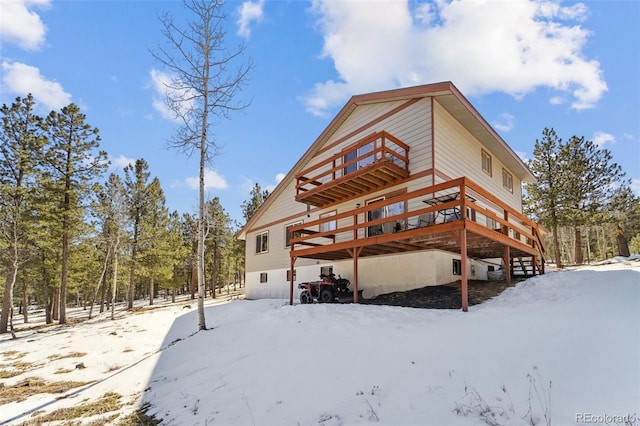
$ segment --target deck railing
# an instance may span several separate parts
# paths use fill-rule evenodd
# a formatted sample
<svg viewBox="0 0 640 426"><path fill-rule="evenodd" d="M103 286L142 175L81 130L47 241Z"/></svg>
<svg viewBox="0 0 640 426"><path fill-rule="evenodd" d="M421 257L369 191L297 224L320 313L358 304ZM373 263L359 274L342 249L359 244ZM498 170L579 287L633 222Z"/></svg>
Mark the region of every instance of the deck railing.
<svg viewBox="0 0 640 426"><path fill-rule="evenodd" d="M379 166L383 164L405 172L408 177L409 165L409 146L394 136L383 130L369 135L328 158L304 170L296 176L296 197L299 201L312 192L318 192L322 190L322 185L327 186L344 178L349 178L363 168Z"/></svg>
<svg viewBox="0 0 640 426"><path fill-rule="evenodd" d="M460 229L460 220L465 220L467 229L481 235L510 245L532 254L536 254L543 263L545 255L545 249L539 225L515 209L468 178L462 177L372 203L327 217L297 225L292 227L291 254L311 257L316 253L377 243L390 242L417 236L431 232L444 232ZM388 214L391 210L396 210L397 214ZM433 218L424 223L424 218Z"/></svg>

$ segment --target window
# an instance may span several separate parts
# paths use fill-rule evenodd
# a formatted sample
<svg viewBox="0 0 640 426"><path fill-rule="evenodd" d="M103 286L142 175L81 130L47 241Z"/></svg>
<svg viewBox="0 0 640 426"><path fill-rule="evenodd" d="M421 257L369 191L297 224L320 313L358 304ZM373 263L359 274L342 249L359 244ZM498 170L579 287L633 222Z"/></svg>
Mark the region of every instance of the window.
<svg viewBox="0 0 640 426"><path fill-rule="evenodd" d="M482 157L482 170L490 176L492 176L492 159L490 155L486 152L483 149L481 153Z"/></svg>
<svg viewBox="0 0 640 426"><path fill-rule="evenodd" d="M320 232L325 232L332 231L336 230L337 226L337 220L333 220L331 221L324 222L320 224ZM324 213L319 215L320 219L323 219L328 217L335 216L337 212L335 211Z"/></svg>
<svg viewBox="0 0 640 426"><path fill-rule="evenodd" d="M374 146L373 141L355 150L348 152L343 158L343 163L345 164L356 159L357 158L365 155L373 150ZM344 167L343 172L345 175L353 172L368 165L373 163L374 159L372 154L356 161L351 164L348 164Z"/></svg>
<svg viewBox="0 0 640 426"><path fill-rule="evenodd" d="M267 273L265 272L261 273L260 274L260 283L267 283L268 279Z"/></svg>
<svg viewBox="0 0 640 426"><path fill-rule="evenodd" d="M503 187L511 192L513 192L513 178L511 174L504 169L502 169L502 173Z"/></svg>
<svg viewBox="0 0 640 426"><path fill-rule="evenodd" d="M497 221L489 217L487 217L486 220L486 224L487 228L489 228L493 230L500 230L500 228Z"/></svg>
<svg viewBox="0 0 640 426"><path fill-rule="evenodd" d="M461 275L461 260L457 259L453 259L453 275Z"/></svg>
<svg viewBox="0 0 640 426"><path fill-rule="evenodd" d="M268 252L268 231L264 232L256 235L256 241L255 252L258 253L263 253Z"/></svg>
<svg viewBox="0 0 640 426"><path fill-rule="evenodd" d="M401 214L405 212L405 201L398 201L400 202L390 204L376 209L368 210L366 218L367 221L372 221ZM387 223L380 223L367 227L367 236L373 236L393 232L396 223L392 221ZM368 201L366 205L369 205L379 201L392 198L400 194L395 194Z"/></svg>
<svg viewBox="0 0 640 426"><path fill-rule="evenodd" d="M291 270L287 270L287 279L286 277L287 282L291 282ZM293 281L296 281L296 271L294 268L293 273Z"/></svg>
<svg viewBox="0 0 640 426"><path fill-rule="evenodd" d="M285 247L290 247L291 245L291 238L295 238L302 236L300 232L296 232L294 236L292 237L291 232L291 227L304 223L301 221L299 221L294 223L290 224L285 227Z"/></svg>
<svg viewBox="0 0 640 426"><path fill-rule="evenodd" d="M324 266L320 268L320 275L331 275L333 272L333 266Z"/></svg>
<svg viewBox="0 0 640 426"><path fill-rule="evenodd" d="M476 220L476 210L473 209L469 207L467 207L466 212L466 218L471 220L475 222Z"/></svg>

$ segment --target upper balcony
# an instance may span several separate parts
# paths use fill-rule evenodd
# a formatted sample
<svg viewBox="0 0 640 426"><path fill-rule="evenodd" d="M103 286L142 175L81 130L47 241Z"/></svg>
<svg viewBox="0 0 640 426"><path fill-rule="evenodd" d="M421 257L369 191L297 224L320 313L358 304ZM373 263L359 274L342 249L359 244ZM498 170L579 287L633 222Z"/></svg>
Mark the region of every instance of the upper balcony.
<svg viewBox="0 0 640 426"><path fill-rule="evenodd" d="M296 176L296 201L320 207L333 203L345 200L395 184L409 177L409 146L387 132L383 131L374 133L345 148L340 152L304 170Z"/></svg>

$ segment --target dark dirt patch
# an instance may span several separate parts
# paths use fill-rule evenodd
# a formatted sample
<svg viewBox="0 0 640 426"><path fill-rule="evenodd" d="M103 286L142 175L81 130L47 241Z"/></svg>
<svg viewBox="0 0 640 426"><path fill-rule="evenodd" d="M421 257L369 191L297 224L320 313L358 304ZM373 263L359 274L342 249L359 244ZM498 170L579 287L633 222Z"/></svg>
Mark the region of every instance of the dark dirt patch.
<svg viewBox="0 0 640 426"><path fill-rule="evenodd" d="M461 309L461 282L457 281L449 284L434 286L428 286L403 292L397 292L380 295L372 299L361 299L360 303L365 304L399 306L406 307L434 309ZM496 281L468 280L469 305L477 305L498 295L507 288L506 282L502 280ZM524 277L514 277L512 280L512 285L524 280Z"/></svg>

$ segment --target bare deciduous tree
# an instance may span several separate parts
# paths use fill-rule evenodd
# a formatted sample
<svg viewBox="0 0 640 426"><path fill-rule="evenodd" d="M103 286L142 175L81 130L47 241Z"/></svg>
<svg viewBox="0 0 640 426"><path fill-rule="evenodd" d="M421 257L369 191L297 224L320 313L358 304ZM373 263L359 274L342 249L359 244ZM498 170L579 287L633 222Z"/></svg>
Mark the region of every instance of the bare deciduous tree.
<svg viewBox="0 0 640 426"><path fill-rule="evenodd" d="M183 6L192 18L185 26L178 25L168 12L160 17L162 29L167 45L159 47L151 53L170 74L165 84L167 105L180 125L169 145L189 155L199 153L199 195L197 272L198 280L198 330L206 330L204 312L205 285L204 276L205 201L205 167L218 153L219 146L211 130L217 119L229 118L231 112L245 109L249 102L237 101L237 95L246 82L253 66L250 60L246 62L241 61L244 50L242 44L231 52L224 47L226 17L221 0L183 0Z"/></svg>

